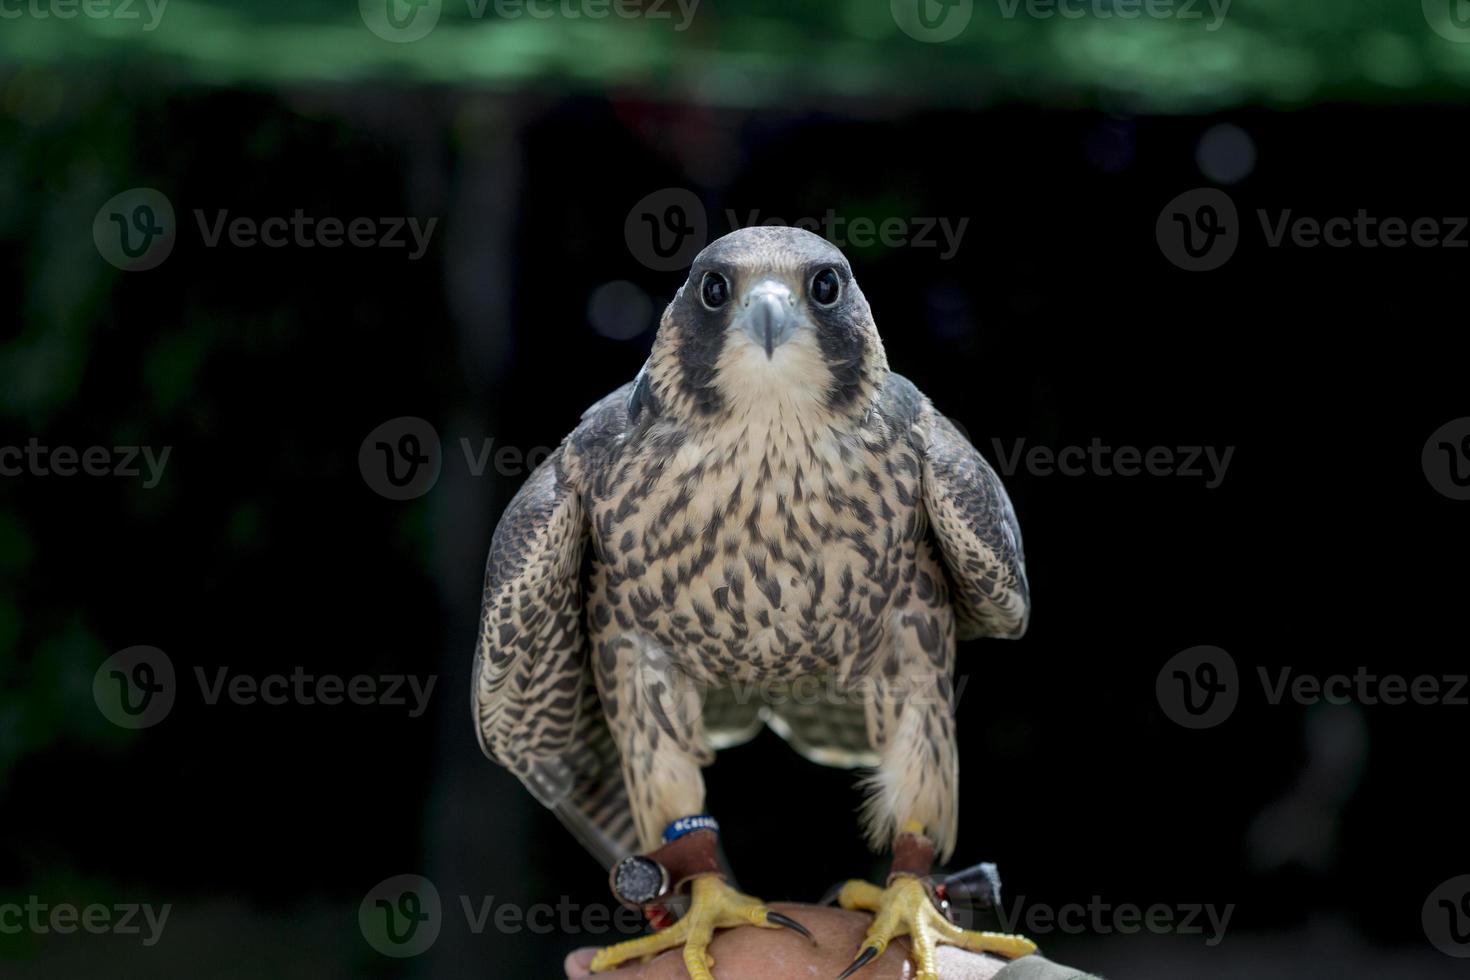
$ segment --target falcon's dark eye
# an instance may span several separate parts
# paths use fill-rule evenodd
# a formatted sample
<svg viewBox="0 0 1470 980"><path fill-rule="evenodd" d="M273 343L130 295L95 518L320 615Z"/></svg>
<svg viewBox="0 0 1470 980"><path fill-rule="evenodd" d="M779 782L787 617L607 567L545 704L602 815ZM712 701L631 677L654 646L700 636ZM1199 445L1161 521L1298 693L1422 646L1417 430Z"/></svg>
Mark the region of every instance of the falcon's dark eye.
<svg viewBox="0 0 1470 980"><path fill-rule="evenodd" d="M724 276L716 272L706 272L702 280L701 293L701 299L706 308L713 310L720 308L728 302L730 294L729 283Z"/></svg>
<svg viewBox="0 0 1470 980"><path fill-rule="evenodd" d="M838 275L831 267L820 269L813 277L810 289L810 294L816 303L825 307L829 307L835 304L840 294L840 281Z"/></svg>

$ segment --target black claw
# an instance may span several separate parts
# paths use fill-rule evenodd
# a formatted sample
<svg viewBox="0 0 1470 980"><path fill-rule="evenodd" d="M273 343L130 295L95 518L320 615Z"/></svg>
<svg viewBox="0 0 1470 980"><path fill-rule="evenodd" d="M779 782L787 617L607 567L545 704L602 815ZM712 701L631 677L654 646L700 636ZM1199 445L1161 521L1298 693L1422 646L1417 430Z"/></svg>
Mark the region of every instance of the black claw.
<svg viewBox="0 0 1470 980"><path fill-rule="evenodd" d="M810 931L799 922L784 914L767 909L766 916L767 921L799 933L815 944L816 940Z"/></svg>
<svg viewBox="0 0 1470 980"><path fill-rule="evenodd" d="M877 946L867 946L859 955L856 960L837 977L837 980L844 980L855 973L878 955L879 951Z"/></svg>
<svg viewBox="0 0 1470 980"><path fill-rule="evenodd" d="M823 906L832 906L837 904L840 893L846 882L843 882L832 885L817 904Z"/></svg>

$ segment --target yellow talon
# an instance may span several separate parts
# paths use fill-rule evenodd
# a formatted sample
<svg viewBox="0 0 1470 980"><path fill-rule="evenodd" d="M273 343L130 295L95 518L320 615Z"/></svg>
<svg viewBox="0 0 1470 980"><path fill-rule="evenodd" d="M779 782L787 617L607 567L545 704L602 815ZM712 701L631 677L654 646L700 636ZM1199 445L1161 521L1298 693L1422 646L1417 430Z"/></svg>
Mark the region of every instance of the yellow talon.
<svg viewBox="0 0 1470 980"><path fill-rule="evenodd" d="M839 980L850 976L884 951L895 937L909 934L917 980L939 980L935 950L940 943L958 946L974 952L991 953L1014 959L1037 951L1036 944L1021 936L964 930L950 922L936 906L923 882L915 877L902 874L885 890L864 881L848 881L841 890L837 899L842 908L874 912L874 922L868 931L857 959L840 975Z"/></svg>
<svg viewBox="0 0 1470 980"><path fill-rule="evenodd" d="M636 958L653 955L678 945L683 939L680 923L650 935L640 937L600 949L593 957L590 966L592 972L602 972L611 970L623 963Z"/></svg>
<svg viewBox="0 0 1470 980"><path fill-rule="evenodd" d="M884 893L883 889L869 882L861 880L850 880L843 885L838 895L838 902L844 909L877 912L881 905Z"/></svg>
<svg viewBox="0 0 1470 980"><path fill-rule="evenodd" d="M807 930L790 918L772 911L758 900L735 891L717 875L701 875L692 880L690 908L678 922L652 935L629 940L599 950L589 965L593 973L608 971L632 959L683 946L682 957L691 980L715 980L710 972L715 958L707 951L715 930L750 925L766 928L789 928L812 938Z"/></svg>

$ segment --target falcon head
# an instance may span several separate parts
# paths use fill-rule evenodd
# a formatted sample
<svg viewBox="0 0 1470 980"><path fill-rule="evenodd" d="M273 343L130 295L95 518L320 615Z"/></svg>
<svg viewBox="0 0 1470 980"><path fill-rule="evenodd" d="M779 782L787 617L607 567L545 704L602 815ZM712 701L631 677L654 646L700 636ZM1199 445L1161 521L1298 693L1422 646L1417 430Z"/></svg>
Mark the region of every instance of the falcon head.
<svg viewBox="0 0 1470 980"><path fill-rule="evenodd" d="M820 236L798 228L761 226L737 230L711 243L695 258L689 276L664 314L647 371L659 402L693 418L744 412L755 406L781 403L803 410L862 414L883 383L888 367L871 312L843 254Z"/></svg>

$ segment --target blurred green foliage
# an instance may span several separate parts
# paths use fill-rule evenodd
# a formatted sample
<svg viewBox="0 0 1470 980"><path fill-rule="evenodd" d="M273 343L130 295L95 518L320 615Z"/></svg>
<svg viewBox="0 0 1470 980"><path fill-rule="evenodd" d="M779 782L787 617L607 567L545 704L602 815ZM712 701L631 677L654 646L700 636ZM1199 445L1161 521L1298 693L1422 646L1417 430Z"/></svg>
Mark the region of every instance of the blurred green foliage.
<svg viewBox="0 0 1470 980"><path fill-rule="evenodd" d="M1125 16L1145 0L1060 0L1075 17L1052 12L1049 0L959 0L952 17L968 17L956 38L924 44L900 30L895 10L916 0L860 0L799 4L783 1L619 0L620 9L639 5L646 16L587 15L614 0L535 0L537 17L519 0L415 0L440 11L437 24L422 40L390 44L367 29L358 3L348 0L236 2L193 0L136 0L129 8L134 18L36 15L58 0L5 0L6 18L0 21L0 60L14 68L66 68L69 78L90 63L144 65L152 73L211 84L391 81L518 87L537 80L567 86L625 86L646 95L714 104L757 106L832 100L888 100L965 105L1017 100L1069 105L1092 102L1127 110L1198 111L1246 102L1286 106L1329 100L1451 99L1470 85L1470 43L1454 43L1429 26L1434 3L1312 0L1148 0L1187 16ZM411 13L407 0L363 0L367 10L390 2ZM1443 0L1446 19L1454 8L1464 0Z"/></svg>

